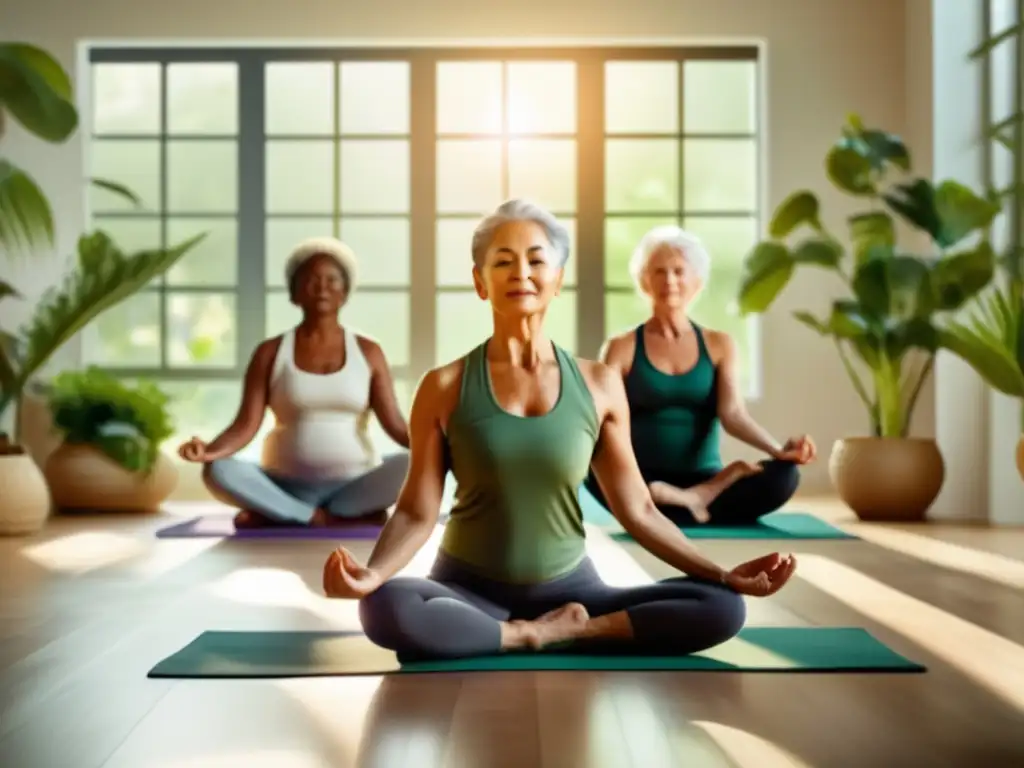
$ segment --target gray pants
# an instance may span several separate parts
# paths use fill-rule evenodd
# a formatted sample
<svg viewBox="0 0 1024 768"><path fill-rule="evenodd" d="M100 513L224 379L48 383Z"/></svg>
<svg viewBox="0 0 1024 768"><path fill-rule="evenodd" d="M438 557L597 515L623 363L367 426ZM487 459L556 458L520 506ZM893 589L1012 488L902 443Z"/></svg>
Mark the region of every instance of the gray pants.
<svg viewBox="0 0 1024 768"><path fill-rule="evenodd" d="M395 651L402 660L452 658L496 654L501 648L501 621L530 620L570 602L582 603L592 617L626 610L633 629L632 641L572 643L573 652L626 652L636 654L685 655L712 648L737 635L746 620L746 607L742 596L721 585L684 577L666 579L653 584L624 588L605 585L589 558L568 574L551 581L532 585L507 584L475 576L451 558L439 553L429 578L400 577L391 579L358 604L364 632L377 645Z"/></svg>
<svg viewBox="0 0 1024 768"><path fill-rule="evenodd" d="M341 481L313 481L284 477L267 472L255 463L235 458L217 460L205 466L203 474L204 482L212 494L224 503L257 513L277 522L309 524L317 508L322 508L336 518L354 519L385 510L395 503L406 476L409 461L406 452L386 456L380 465L360 476Z"/></svg>

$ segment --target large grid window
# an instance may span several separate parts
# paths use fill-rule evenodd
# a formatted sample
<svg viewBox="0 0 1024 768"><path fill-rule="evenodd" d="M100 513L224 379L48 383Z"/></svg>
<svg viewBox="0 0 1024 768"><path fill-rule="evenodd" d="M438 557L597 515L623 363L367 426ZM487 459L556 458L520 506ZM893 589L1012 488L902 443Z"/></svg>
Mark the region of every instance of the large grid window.
<svg viewBox="0 0 1024 768"><path fill-rule="evenodd" d="M507 197L530 197L554 211L570 229L572 251L562 293L548 314L547 329L552 339L581 355L594 356L605 337L643 321L648 310L629 280L628 257L642 234L655 224L678 223L703 237L712 253L712 277L693 313L698 322L732 332L744 353L747 390L758 390L754 321L731 312L743 258L761 230L757 50L744 48L417 49L93 49L89 173L123 182L143 196L144 210L136 211L102 190L90 192L91 224L107 229L127 249L174 242L204 230L209 238L165 278L100 318L84 333L85 360L130 377L155 377L174 397L179 434L212 436L237 408L241 377L255 344L296 324L299 316L283 285L283 261L299 239L335 234L353 246L360 261L359 288L342 314L343 322L381 342L392 367L402 403L407 408L415 380L428 368L452 360L482 340L489 326L488 308L472 290L470 232L482 216Z"/></svg>

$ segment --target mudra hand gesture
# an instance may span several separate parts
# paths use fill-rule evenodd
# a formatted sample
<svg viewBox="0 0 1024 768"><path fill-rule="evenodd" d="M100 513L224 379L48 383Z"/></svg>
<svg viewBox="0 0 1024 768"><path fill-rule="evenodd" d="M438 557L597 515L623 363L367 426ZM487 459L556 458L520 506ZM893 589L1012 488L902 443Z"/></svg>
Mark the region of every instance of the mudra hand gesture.
<svg viewBox="0 0 1024 768"><path fill-rule="evenodd" d="M781 450L777 451L773 458L780 460L789 461L802 465L807 464L815 460L817 455L816 445L809 435L802 435L798 437L790 438L784 445Z"/></svg>
<svg viewBox="0 0 1024 768"><path fill-rule="evenodd" d="M323 570L323 587L325 594L329 597L347 599L360 599L374 592L383 582L379 574L375 571L360 564L351 553L339 546L329 557Z"/></svg>
<svg viewBox="0 0 1024 768"><path fill-rule="evenodd" d="M742 564L730 571L726 578L726 584L740 594L759 597L766 597L779 591L789 580L796 569L796 558L792 555L783 556L778 553L774 553Z"/></svg>

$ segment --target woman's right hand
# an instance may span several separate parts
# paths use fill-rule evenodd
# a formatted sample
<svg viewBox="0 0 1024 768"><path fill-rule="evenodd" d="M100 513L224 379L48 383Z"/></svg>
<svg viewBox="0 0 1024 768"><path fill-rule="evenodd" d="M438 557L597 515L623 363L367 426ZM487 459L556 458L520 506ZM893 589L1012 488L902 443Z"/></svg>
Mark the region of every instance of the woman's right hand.
<svg viewBox="0 0 1024 768"><path fill-rule="evenodd" d="M194 436L179 447L179 455L186 461L198 463L204 463L214 460L207 454L207 444L198 437Z"/></svg>
<svg viewBox="0 0 1024 768"><path fill-rule="evenodd" d="M344 547L338 547L328 558L323 571L323 588L327 597L347 599L360 599L367 596L380 587L383 581L379 573L362 565Z"/></svg>

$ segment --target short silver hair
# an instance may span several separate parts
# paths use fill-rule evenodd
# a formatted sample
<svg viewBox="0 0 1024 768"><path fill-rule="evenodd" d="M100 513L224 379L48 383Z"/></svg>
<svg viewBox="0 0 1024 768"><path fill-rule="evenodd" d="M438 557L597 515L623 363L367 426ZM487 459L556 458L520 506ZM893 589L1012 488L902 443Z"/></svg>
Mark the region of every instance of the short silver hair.
<svg viewBox="0 0 1024 768"><path fill-rule="evenodd" d="M634 250L629 263L629 272L638 290L643 292L642 279L653 254L663 247L669 247L680 252L689 265L695 270L702 283L706 282L710 272L710 256L702 241L696 236L674 225L663 225L652 228L642 237Z"/></svg>
<svg viewBox="0 0 1024 768"><path fill-rule="evenodd" d="M304 240L294 247L286 262L284 271L286 284L292 293L294 287L293 283L298 273L305 264L315 256L322 255L332 259L342 273L346 286L346 291L350 294L354 291L356 280L358 263L353 249L338 239L329 237L318 237Z"/></svg>
<svg viewBox="0 0 1024 768"><path fill-rule="evenodd" d="M550 244L556 250L558 259L557 266L563 269L569 257L570 241L568 231L551 212L534 203L523 199L512 199L503 203L491 214L481 221L473 233L471 249L474 264L478 267L482 266L487 250L491 246L497 229L507 223L523 221L535 223L543 229Z"/></svg>

